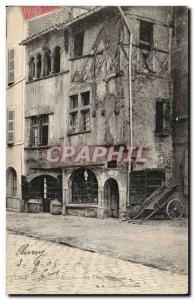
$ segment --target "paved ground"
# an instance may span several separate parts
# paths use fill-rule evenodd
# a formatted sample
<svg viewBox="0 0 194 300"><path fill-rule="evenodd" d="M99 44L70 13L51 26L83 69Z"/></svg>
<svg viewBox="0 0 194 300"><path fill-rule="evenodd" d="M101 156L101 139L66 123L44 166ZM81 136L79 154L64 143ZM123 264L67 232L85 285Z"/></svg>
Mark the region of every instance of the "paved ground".
<svg viewBox="0 0 194 300"><path fill-rule="evenodd" d="M169 271L164 271L154 268L149 267L96 253L93 253L47 241L45 241L8 232L7 237L7 293L12 294L112 294L183 294L187 293L187 276L173 273Z"/></svg>
<svg viewBox="0 0 194 300"><path fill-rule="evenodd" d="M45 240L55 241L66 245L70 245L78 248L109 255L130 261L140 263L148 266L152 266L164 270L169 270L181 274L187 274L188 268L188 230L186 221L149 221L144 224L131 224L117 220L109 219L100 220L100 219L78 217L76 216L54 216L45 213L37 214L7 212L7 228L12 231Z"/></svg>

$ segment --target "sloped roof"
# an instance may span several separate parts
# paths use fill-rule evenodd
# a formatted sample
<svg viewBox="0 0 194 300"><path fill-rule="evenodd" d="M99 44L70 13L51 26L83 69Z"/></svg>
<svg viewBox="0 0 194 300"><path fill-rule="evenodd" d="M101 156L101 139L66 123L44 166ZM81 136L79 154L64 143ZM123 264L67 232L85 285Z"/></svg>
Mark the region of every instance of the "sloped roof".
<svg viewBox="0 0 194 300"><path fill-rule="evenodd" d="M39 38L46 34L55 30L59 30L65 28L66 28L77 22L90 16L108 7L106 6L98 6L96 7L95 7L89 11L86 12L70 20L63 22L57 23L33 35L28 37L20 42L20 45L26 45L31 42L38 38Z"/></svg>

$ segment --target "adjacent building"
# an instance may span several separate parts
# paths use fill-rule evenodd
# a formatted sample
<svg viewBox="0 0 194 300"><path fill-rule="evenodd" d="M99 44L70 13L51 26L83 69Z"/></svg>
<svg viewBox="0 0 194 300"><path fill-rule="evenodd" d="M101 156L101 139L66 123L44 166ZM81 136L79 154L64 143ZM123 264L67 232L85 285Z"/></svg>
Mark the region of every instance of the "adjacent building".
<svg viewBox="0 0 194 300"><path fill-rule="evenodd" d="M6 33L7 61L6 107L7 111L7 131L6 164L7 187L6 194L6 206L8 210L23 211L21 181L24 174L24 147L23 149L24 141L24 101L25 97L24 93L25 83L25 50L19 46L19 42L25 37L25 21L20 7L11 7L11 6L6 9L7 14Z"/></svg>
<svg viewBox="0 0 194 300"><path fill-rule="evenodd" d="M175 7L173 11L174 29L173 41L172 54L172 63L173 85L173 115L172 119L173 139L173 176L175 181L179 184L186 207L186 214L187 212L189 189L189 149L188 145L189 139L189 133L188 129L189 125L189 28L188 24L189 16L189 10L185 7Z"/></svg>

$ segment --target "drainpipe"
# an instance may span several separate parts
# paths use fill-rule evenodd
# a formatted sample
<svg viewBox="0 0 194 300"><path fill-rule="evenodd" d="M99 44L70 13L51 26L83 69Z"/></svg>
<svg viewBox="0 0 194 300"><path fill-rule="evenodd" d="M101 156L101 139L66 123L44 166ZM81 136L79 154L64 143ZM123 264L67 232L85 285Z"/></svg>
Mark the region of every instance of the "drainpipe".
<svg viewBox="0 0 194 300"><path fill-rule="evenodd" d="M129 89L129 109L130 127L130 151L132 151L133 142L133 138L132 129L133 129L132 124L132 77L131 66L132 48L132 40L133 38L132 31L125 15L123 11L119 5L118 7L117 7L125 24L130 37L129 48L129 60L128 62L129 66L128 71L128 75L129 81L128 79ZM128 165L128 197L127 202L129 205L129 195L130 179L131 165L131 161Z"/></svg>

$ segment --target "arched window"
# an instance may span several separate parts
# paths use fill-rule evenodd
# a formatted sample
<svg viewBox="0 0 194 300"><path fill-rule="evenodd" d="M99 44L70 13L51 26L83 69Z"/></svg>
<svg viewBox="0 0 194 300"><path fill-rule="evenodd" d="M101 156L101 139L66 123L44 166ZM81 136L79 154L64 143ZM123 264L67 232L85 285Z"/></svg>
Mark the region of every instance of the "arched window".
<svg viewBox="0 0 194 300"><path fill-rule="evenodd" d="M29 67L29 80L33 80L33 79L35 76L35 62L34 57L32 57L30 58Z"/></svg>
<svg viewBox="0 0 194 300"><path fill-rule="evenodd" d="M61 199L61 195L62 191L61 192L62 184L61 186L62 183L53 177L48 175L42 175L33 179L30 183L30 198L33 199L42 199L43 211L44 212L50 212L50 201L56 199Z"/></svg>
<svg viewBox="0 0 194 300"><path fill-rule="evenodd" d="M41 58L41 54L38 54L37 57L37 78L40 78L41 74L41 65L42 63Z"/></svg>
<svg viewBox="0 0 194 300"><path fill-rule="evenodd" d="M71 177L72 183L72 202L75 203L97 203L98 201L98 183L95 175L91 170L83 168L79 168L81 169L76 170L73 172Z"/></svg>
<svg viewBox="0 0 194 300"><path fill-rule="evenodd" d="M51 70L51 54L50 50L47 50L45 54L45 58L44 71L44 76L46 76L50 74Z"/></svg>
<svg viewBox="0 0 194 300"><path fill-rule="evenodd" d="M54 53L54 73L59 73L60 71L60 48L58 45L56 48L55 46Z"/></svg>
<svg viewBox="0 0 194 300"><path fill-rule="evenodd" d="M17 175L16 171L12 168L10 167L7 171L7 190L6 195L7 193L7 197L16 197L17 195Z"/></svg>

